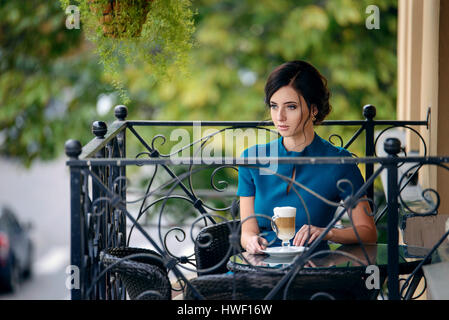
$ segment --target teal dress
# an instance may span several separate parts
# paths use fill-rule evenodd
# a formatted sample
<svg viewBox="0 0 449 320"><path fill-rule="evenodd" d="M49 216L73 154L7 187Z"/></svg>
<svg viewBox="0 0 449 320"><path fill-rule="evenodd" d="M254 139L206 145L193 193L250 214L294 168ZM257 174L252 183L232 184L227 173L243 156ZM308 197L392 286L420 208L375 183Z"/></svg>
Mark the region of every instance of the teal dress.
<svg viewBox="0 0 449 320"><path fill-rule="evenodd" d="M255 168L240 166L238 174L238 186L237 195L245 197L255 196L254 210L256 214L261 214L269 217L273 217L273 208L281 206L291 206L296 208L296 232L305 224L321 227L326 227L334 217L336 207L330 205L303 189L295 185L294 186L300 197L294 192L293 187L287 195L288 183L277 176L258 168L263 167L287 177L292 177L293 167L296 166L295 180L330 201L337 202L358 191L363 184L364 180L357 165L353 164L260 164ZM247 149L242 153L241 157L352 157L351 153L343 148L335 146L320 137L315 133L313 141L302 152L287 151L284 146L282 137L263 145L256 145ZM257 221L262 234L269 242L273 242L272 246L277 246L281 244L271 227L271 222L269 218L258 216ZM336 183L342 179L347 179L353 184L343 183L338 188Z"/></svg>

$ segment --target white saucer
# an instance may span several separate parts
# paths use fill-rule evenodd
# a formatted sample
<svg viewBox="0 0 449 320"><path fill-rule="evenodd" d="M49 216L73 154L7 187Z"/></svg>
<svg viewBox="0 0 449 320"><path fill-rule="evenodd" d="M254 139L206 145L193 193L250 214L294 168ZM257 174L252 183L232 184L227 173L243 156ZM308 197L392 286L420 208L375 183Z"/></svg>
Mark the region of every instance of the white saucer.
<svg viewBox="0 0 449 320"><path fill-rule="evenodd" d="M282 258L283 257L292 257L307 250L309 248L302 246L291 246L287 247L269 247L266 249L261 251L263 252L269 255L269 256Z"/></svg>
<svg viewBox="0 0 449 320"><path fill-rule="evenodd" d="M269 256L264 259L264 263L268 264L266 265L272 267L280 265L288 265L292 263L294 261L295 255L291 255L289 256L278 257L276 256Z"/></svg>

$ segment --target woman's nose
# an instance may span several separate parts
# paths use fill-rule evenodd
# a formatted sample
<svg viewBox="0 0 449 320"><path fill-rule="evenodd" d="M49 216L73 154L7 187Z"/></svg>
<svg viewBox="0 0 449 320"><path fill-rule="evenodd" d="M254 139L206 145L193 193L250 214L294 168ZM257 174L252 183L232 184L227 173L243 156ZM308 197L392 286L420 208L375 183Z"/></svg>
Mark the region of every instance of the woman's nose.
<svg viewBox="0 0 449 320"><path fill-rule="evenodd" d="M277 115L277 117L278 121L282 121L286 120L286 113L284 109L283 108L279 108Z"/></svg>

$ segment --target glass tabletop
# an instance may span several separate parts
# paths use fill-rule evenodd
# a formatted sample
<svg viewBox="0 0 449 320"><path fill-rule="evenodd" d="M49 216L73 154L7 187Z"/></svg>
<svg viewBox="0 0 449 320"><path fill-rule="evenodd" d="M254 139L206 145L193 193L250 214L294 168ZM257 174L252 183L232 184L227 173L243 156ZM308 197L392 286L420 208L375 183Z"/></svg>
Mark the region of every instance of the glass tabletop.
<svg viewBox="0 0 449 320"><path fill-rule="evenodd" d="M386 268L388 261L388 244L352 245L329 244L329 250L312 253L305 266L307 268L321 269L326 268L352 268L361 267L365 268L368 265L375 265ZM269 268L274 269L287 268L301 256L303 252L293 255L283 257L264 254L259 254L255 255L244 252L230 257L227 267L232 271L238 271L247 270L253 268ZM430 251L430 249L419 247L415 247L399 245L399 265L402 266L408 265L412 267L420 262Z"/></svg>

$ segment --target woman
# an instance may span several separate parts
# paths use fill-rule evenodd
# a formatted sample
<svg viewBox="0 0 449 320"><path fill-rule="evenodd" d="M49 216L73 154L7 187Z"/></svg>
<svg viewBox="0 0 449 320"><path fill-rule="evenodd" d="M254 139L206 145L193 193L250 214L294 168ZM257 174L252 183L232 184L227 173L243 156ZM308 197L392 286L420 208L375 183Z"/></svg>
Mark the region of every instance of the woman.
<svg viewBox="0 0 449 320"><path fill-rule="evenodd" d="M265 145L256 145L243 152L242 157L254 157L263 152L265 156L284 157L350 157L351 155L347 150L334 146L317 135L314 131L314 125L319 124L330 113L329 92L326 79L309 63L302 61L290 61L279 66L269 75L265 88L265 102L271 111L271 117L281 137ZM239 167L239 182L237 195L240 196L240 212L242 223L241 245L250 253L259 254L268 244L279 245L280 241L272 230L270 220L262 217L248 218L257 214L272 216L274 207L285 206L292 206L296 208L296 232L292 245L299 246L308 245L321 235L334 216L336 208L297 186L294 187L301 197L292 190L292 186L277 176L264 174L258 168ZM359 189L363 183L363 178L356 164L342 165L337 164L315 165L284 165L278 164L277 174L288 176L327 199L337 203ZM352 211L352 221L362 242L374 244L377 240L377 233L373 219L369 214L371 210L368 201L360 201ZM344 244L359 242L352 227L340 229L334 228L322 239ZM337 182L342 179L348 179L352 185L343 183L337 187ZM305 242L311 232L308 244Z"/></svg>

